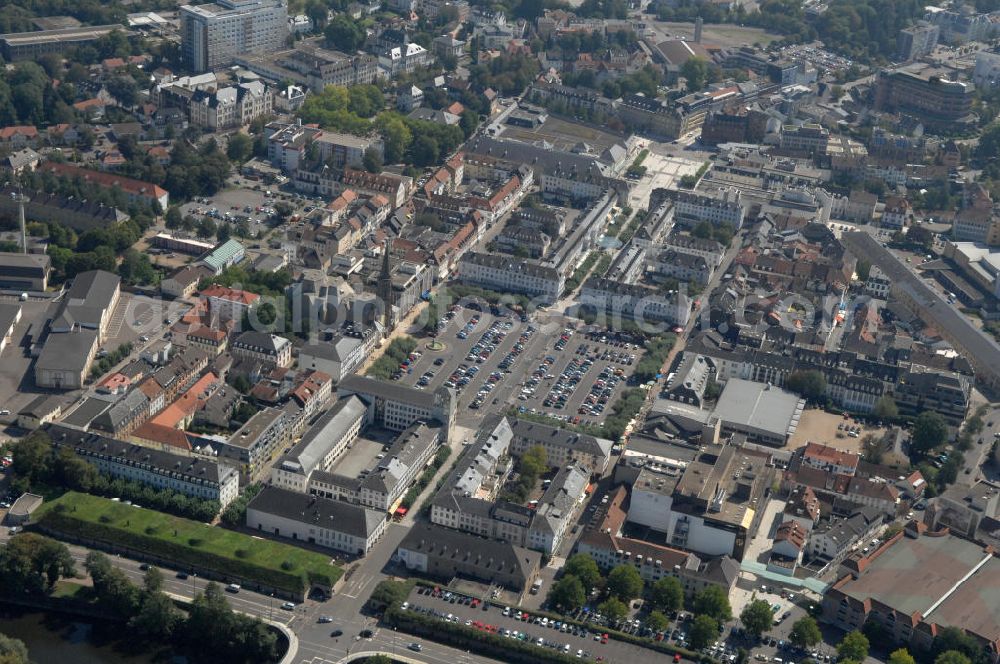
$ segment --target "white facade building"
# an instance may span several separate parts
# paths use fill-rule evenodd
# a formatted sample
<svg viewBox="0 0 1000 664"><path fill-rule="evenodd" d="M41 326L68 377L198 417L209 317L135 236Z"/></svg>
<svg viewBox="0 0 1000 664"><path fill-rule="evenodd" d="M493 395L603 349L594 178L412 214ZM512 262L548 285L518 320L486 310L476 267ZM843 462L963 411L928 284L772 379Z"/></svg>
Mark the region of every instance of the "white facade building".
<svg viewBox="0 0 1000 664"><path fill-rule="evenodd" d="M217 500L223 509L238 496L239 484L239 474L235 468L211 460L174 454L121 441L91 432L56 425L46 429L54 445L70 449L80 458L95 466L101 474L136 482L160 489L169 489L191 497L206 500Z"/></svg>

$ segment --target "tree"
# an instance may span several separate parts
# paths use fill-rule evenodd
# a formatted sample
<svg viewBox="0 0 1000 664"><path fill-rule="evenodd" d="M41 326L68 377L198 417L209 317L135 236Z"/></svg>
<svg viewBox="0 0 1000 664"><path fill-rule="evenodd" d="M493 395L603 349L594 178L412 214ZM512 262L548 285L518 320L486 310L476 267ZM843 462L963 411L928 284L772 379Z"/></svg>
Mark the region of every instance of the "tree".
<svg viewBox="0 0 1000 664"><path fill-rule="evenodd" d="M230 136L226 151L227 157L235 163L241 164L249 160L253 153L253 142L251 138L245 134L239 132Z"/></svg>
<svg viewBox="0 0 1000 664"><path fill-rule="evenodd" d="M826 386L826 380L822 373L817 370L794 371L785 379L785 388L790 391L797 393L811 402L816 403L821 401L825 398Z"/></svg>
<svg viewBox="0 0 1000 664"><path fill-rule="evenodd" d="M0 664L30 664L30 660L27 648L23 642L18 639L12 638L0 633Z"/></svg>
<svg viewBox="0 0 1000 664"><path fill-rule="evenodd" d="M182 214L179 206L170 206L166 212L165 217L165 224L168 229L175 229L180 228L183 222Z"/></svg>
<svg viewBox="0 0 1000 664"><path fill-rule="evenodd" d="M570 575L578 578L587 590L598 586L602 580L602 576L596 562L590 555L583 553L578 553L568 559L563 567L563 571L564 575Z"/></svg>
<svg viewBox="0 0 1000 664"><path fill-rule="evenodd" d="M106 84L109 93L124 107L131 108L138 102L139 92L138 87L134 79L130 76L117 76L110 79Z"/></svg>
<svg viewBox="0 0 1000 664"><path fill-rule="evenodd" d="M156 593L162 590L164 581L162 572L156 567L151 566L144 575L143 586L147 593Z"/></svg>
<svg viewBox="0 0 1000 664"><path fill-rule="evenodd" d="M583 583L577 577L570 575L564 575L559 581L555 583L550 592L548 598L549 603L564 611L574 611L580 608L586 602L587 596Z"/></svg>
<svg viewBox="0 0 1000 664"><path fill-rule="evenodd" d="M638 571L632 565L624 564L616 567L609 573L607 581L607 588L610 594L617 597L623 601L627 602L641 595L643 588L643 581Z"/></svg>
<svg viewBox="0 0 1000 664"><path fill-rule="evenodd" d="M912 427L911 446L917 452L925 454L941 445L947 440L948 432L947 424L941 415L934 411L924 410L915 419Z"/></svg>
<svg viewBox="0 0 1000 664"><path fill-rule="evenodd" d="M942 653L935 658L934 664L972 664L971 660L964 653L954 650L950 650Z"/></svg>
<svg viewBox="0 0 1000 664"><path fill-rule="evenodd" d="M731 608L728 597L724 591L718 586L713 585L705 588L695 596L693 605L695 613L709 616L719 621L726 621L732 618Z"/></svg>
<svg viewBox="0 0 1000 664"><path fill-rule="evenodd" d="M891 653L888 659L888 664L916 664L915 658L912 656L906 648L899 648Z"/></svg>
<svg viewBox="0 0 1000 664"><path fill-rule="evenodd" d="M655 582L650 589L650 602L655 608L665 612L671 612L679 610L683 605L684 591L679 581L674 577L664 577Z"/></svg>
<svg viewBox="0 0 1000 664"><path fill-rule="evenodd" d="M862 260L857 260L855 271L860 282L866 282L870 276L871 264L870 262Z"/></svg>
<svg viewBox="0 0 1000 664"><path fill-rule="evenodd" d="M789 639L795 644L802 648L806 648L820 642L823 637L816 621L813 617L806 615L795 622L789 634Z"/></svg>
<svg viewBox="0 0 1000 664"><path fill-rule="evenodd" d="M837 647L838 655L840 660L846 659L861 662L867 657L869 650L869 640L860 632L855 630L845 635Z"/></svg>
<svg viewBox="0 0 1000 664"><path fill-rule="evenodd" d="M707 221L701 221L692 228L691 233L694 237L701 239L710 239L713 234L713 229L711 223Z"/></svg>
<svg viewBox="0 0 1000 664"><path fill-rule="evenodd" d="M698 92L704 88L708 78L709 64L703 57L691 57L681 66L680 75L687 81L687 90L690 92Z"/></svg>
<svg viewBox="0 0 1000 664"><path fill-rule="evenodd" d="M419 134L412 143L410 152L413 164L418 167L431 165L437 163L440 159L441 148L434 137L424 134Z"/></svg>
<svg viewBox="0 0 1000 664"><path fill-rule="evenodd" d="M344 52L351 53L357 51L365 41L366 33L363 27L357 22L345 14L339 14L331 20L324 30L324 35L328 44Z"/></svg>
<svg viewBox="0 0 1000 664"><path fill-rule="evenodd" d="M173 603L164 593L158 591L150 593L146 596L138 613L130 619L128 625L142 636L159 641L167 641L171 638L181 622L182 616Z"/></svg>
<svg viewBox="0 0 1000 664"><path fill-rule="evenodd" d="M752 601L746 605L740 614L740 620L745 630L757 638L771 626L773 619L773 615L769 603L760 599Z"/></svg>
<svg viewBox="0 0 1000 664"><path fill-rule="evenodd" d="M46 480L51 472L51 441L48 435L42 431L36 431L23 438L13 445L11 451L14 458L11 468L16 477L26 479L29 484Z"/></svg>
<svg viewBox="0 0 1000 664"><path fill-rule="evenodd" d="M611 597L597 606L598 612L604 615L612 623L616 623L624 619L628 614L628 606L615 597Z"/></svg>
<svg viewBox="0 0 1000 664"><path fill-rule="evenodd" d="M945 627L940 630L932 643L931 650L932 656L936 656L948 651L957 651L965 655L971 660L976 661L982 651L975 639L958 628L954 627Z"/></svg>
<svg viewBox="0 0 1000 664"><path fill-rule="evenodd" d="M670 621L665 614L659 611L652 611L648 616L646 620L646 626L655 632L659 632L664 630L669 626Z"/></svg>
<svg viewBox="0 0 1000 664"><path fill-rule="evenodd" d="M714 617L702 614L695 617L688 634L688 639L693 650L701 650L707 646L718 637L718 622Z"/></svg>
<svg viewBox="0 0 1000 664"><path fill-rule="evenodd" d="M369 148L365 150L363 157L363 163L365 170L371 173L381 173L383 166L382 156L379 151L373 148Z"/></svg>
<svg viewBox="0 0 1000 664"><path fill-rule="evenodd" d="M883 395L876 403L873 411L876 417L885 420L895 420L899 414L897 404L891 396L887 395Z"/></svg>
<svg viewBox="0 0 1000 664"><path fill-rule="evenodd" d="M23 533L12 538L4 548L0 549L0 588L11 593L25 592L36 594L50 592L60 578L73 576L75 572L74 562L67 547L60 542L34 533Z"/></svg>

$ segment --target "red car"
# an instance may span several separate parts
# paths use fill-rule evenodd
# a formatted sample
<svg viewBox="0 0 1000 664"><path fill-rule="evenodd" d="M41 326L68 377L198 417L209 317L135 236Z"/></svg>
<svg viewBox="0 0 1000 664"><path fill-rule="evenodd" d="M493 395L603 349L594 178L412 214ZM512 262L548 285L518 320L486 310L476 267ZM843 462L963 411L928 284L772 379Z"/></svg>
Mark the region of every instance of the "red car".
<svg viewBox="0 0 1000 664"><path fill-rule="evenodd" d="M675 664L680 662L681 660L681 656L679 653L675 653L674 656L674 660Z"/></svg>
<svg viewBox="0 0 1000 664"><path fill-rule="evenodd" d="M601 643L603 644L607 644L608 642L609 636L607 633L603 633L601 637Z"/></svg>

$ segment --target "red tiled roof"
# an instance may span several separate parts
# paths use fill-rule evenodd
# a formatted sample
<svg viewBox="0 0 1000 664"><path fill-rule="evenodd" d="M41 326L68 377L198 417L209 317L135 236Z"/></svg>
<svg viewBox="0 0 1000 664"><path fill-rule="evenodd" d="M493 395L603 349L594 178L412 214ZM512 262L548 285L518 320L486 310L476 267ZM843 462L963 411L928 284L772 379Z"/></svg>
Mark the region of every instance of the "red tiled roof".
<svg viewBox="0 0 1000 664"><path fill-rule="evenodd" d="M167 191L155 184L113 174L83 168L65 163L45 162L38 169L52 172L56 175L70 177L79 177L86 181L107 188L119 188L129 194L144 197L158 199L167 195Z"/></svg>
<svg viewBox="0 0 1000 664"><path fill-rule="evenodd" d="M200 292L201 297L216 298L241 303L248 306L259 300L260 296L256 294L241 290L230 288L215 284Z"/></svg>
<svg viewBox="0 0 1000 664"><path fill-rule="evenodd" d="M0 140L9 140L18 135L27 137L28 138L36 138L38 135L38 131L36 127L28 125L22 125L20 126L10 126L0 129Z"/></svg>

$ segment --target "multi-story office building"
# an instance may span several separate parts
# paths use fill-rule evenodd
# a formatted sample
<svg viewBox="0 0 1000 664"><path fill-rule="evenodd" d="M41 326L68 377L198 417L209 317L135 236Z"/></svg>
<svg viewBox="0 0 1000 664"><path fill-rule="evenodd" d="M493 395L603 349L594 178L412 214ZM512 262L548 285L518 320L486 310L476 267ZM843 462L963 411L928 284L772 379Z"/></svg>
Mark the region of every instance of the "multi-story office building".
<svg viewBox="0 0 1000 664"><path fill-rule="evenodd" d="M68 448L81 458L96 467L101 474L137 482L161 489L170 489L189 496L206 500L218 500L223 508L238 496L239 479L237 471L229 466L212 460L173 454L121 441L94 433L59 425L49 425L46 430L55 446Z"/></svg>
<svg viewBox="0 0 1000 664"><path fill-rule="evenodd" d="M468 252L460 259L458 277L462 282L505 293L516 293L538 298L547 303L553 302L559 298L565 285L565 278L558 270L526 260L521 260L506 256L487 254L476 252Z"/></svg>
<svg viewBox="0 0 1000 664"><path fill-rule="evenodd" d="M911 114L919 118L928 125L936 127L963 126L975 121L972 106L975 90L974 84L962 81L949 80L946 73L925 65L917 64L881 72L877 79L874 105L877 110L894 111Z"/></svg>
<svg viewBox="0 0 1000 664"><path fill-rule="evenodd" d="M914 60L932 52L937 44L940 31L939 26L921 21L916 24L900 31L897 37L897 48L898 58L902 61Z"/></svg>
<svg viewBox="0 0 1000 664"><path fill-rule="evenodd" d="M449 432L455 420L455 399L453 393L447 388L442 387L432 392L427 392L393 383L378 380L353 374L344 378L338 385L338 397L356 395L364 401L368 409L366 423L373 423L395 431L402 431L419 421L429 422L435 420L443 424Z"/></svg>
<svg viewBox="0 0 1000 664"><path fill-rule="evenodd" d="M231 65L237 55L262 54L276 51L284 44L288 31L286 4L281 0L219 0L211 4L182 6L180 11L182 44L181 49L183 60L194 71L199 73Z"/></svg>
<svg viewBox="0 0 1000 664"><path fill-rule="evenodd" d="M607 469L611 455L612 441L543 424L526 420L514 419L510 425L513 436L510 448L512 454L520 456L536 445L544 447L549 465L557 467L572 465L588 469L591 474L601 474Z"/></svg>
<svg viewBox="0 0 1000 664"><path fill-rule="evenodd" d="M783 125L780 135L780 148L785 151L814 156L821 156L826 154L829 141L829 131L820 125L808 123L800 126L792 125Z"/></svg>

